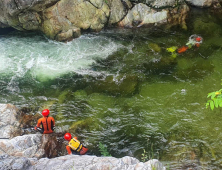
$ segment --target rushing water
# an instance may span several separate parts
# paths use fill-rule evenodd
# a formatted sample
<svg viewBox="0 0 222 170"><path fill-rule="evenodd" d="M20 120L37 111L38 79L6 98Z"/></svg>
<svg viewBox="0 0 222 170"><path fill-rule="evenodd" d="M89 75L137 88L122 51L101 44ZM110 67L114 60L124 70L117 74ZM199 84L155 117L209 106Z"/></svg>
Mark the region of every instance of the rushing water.
<svg viewBox="0 0 222 170"><path fill-rule="evenodd" d="M68 43L62 43L49 40L43 36L30 33L15 32L0 37L0 103L11 103L20 108L30 108L30 114L41 113L42 108L50 108L52 116L56 118L57 132L69 131L78 136L93 153L99 155L98 146L99 142L107 146L111 155L117 157L129 155L140 159L145 150L148 158L157 158L164 162L169 169L185 169L189 167L208 169L221 169L222 157L221 145L222 137L221 109L211 110L205 108L207 93L217 90L221 88L222 60L221 37L222 33L221 20L215 15L204 13L198 15L194 14L193 18L188 26L188 31L177 29L166 30L141 28L128 30L120 29L105 30L97 34L86 34ZM173 59L166 49L172 46L183 46L191 34L200 34L204 39L203 44L199 48L193 48Z"/></svg>

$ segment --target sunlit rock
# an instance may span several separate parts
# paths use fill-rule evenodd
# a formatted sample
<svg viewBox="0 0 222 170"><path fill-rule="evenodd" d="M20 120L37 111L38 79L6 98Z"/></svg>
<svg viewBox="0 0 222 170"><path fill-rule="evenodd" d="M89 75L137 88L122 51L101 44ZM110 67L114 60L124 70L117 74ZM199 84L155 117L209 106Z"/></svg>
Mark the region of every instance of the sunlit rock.
<svg viewBox="0 0 222 170"><path fill-rule="evenodd" d="M9 140L8 139L4 139L0 140L0 154L7 154L13 156L23 157L34 158L32 157L38 158L47 157L51 158L57 156L58 156L59 147L60 147L57 140L57 136L54 134L44 134L46 135L38 134L31 134L27 135L19 136L13 138Z"/></svg>
<svg viewBox="0 0 222 170"><path fill-rule="evenodd" d="M22 170L22 168L28 169L43 170L49 170L56 169L60 170L65 169L63 170L74 169L87 169L85 170L92 169L94 170L109 169L134 170L135 169L150 169L164 170L166 169L158 160L154 159L144 163L139 162L137 159L132 157L126 156L122 158L104 157L89 156L85 155L81 156L75 155L69 155L51 159L43 158L39 160L34 159L20 158L10 156L6 155L2 155L0 158L0 164L1 168Z"/></svg>
<svg viewBox="0 0 222 170"><path fill-rule="evenodd" d="M150 7L157 8L166 8L170 6L173 7L177 6L184 3L184 0L175 0L177 1L173 0L144 0L146 1L146 5L147 3Z"/></svg>
<svg viewBox="0 0 222 170"><path fill-rule="evenodd" d="M20 113L18 109L13 105L9 104L0 104L0 138L10 138L17 135L19 135L23 132L21 130L19 121L21 117L20 118Z"/></svg>
<svg viewBox="0 0 222 170"><path fill-rule="evenodd" d="M186 2L194 6L203 7L210 7L215 0L185 0Z"/></svg>
<svg viewBox="0 0 222 170"><path fill-rule="evenodd" d="M132 5L131 5L130 1L126 0L125 1L125 3L122 2L124 1L116 0L112 0L111 3L110 7L111 9L109 21L109 24L113 24L118 22L124 18L127 14L128 10L130 9Z"/></svg>
<svg viewBox="0 0 222 170"><path fill-rule="evenodd" d="M157 11L151 8L144 4L140 3L141 4L136 4L128 13L124 19L120 22L119 23L120 26L129 27L133 27L134 24L139 27L140 26L147 24L152 24L157 23L166 22L167 18L167 14L168 12L167 10Z"/></svg>

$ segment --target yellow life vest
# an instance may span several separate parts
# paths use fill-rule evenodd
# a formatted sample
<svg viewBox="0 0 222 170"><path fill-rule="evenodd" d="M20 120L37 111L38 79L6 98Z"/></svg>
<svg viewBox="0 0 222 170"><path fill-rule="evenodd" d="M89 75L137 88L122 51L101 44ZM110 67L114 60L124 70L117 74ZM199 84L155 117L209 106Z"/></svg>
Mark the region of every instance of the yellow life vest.
<svg viewBox="0 0 222 170"><path fill-rule="evenodd" d="M82 149L82 145L79 140L73 138L73 140L72 138L69 142L69 145L73 150L78 152Z"/></svg>

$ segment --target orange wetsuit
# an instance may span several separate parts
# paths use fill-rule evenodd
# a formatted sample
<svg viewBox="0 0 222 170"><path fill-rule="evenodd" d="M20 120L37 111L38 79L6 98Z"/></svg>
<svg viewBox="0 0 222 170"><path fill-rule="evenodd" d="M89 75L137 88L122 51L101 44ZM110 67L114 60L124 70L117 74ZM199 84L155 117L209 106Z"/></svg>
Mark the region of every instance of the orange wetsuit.
<svg viewBox="0 0 222 170"><path fill-rule="evenodd" d="M46 134L53 133L53 128L55 125L55 121L53 117L44 117L39 119L36 127L39 128L41 124L41 128L43 129L43 134Z"/></svg>
<svg viewBox="0 0 222 170"><path fill-rule="evenodd" d="M69 146L67 144L66 149L69 155L72 154L72 151L76 152L78 154L82 155L86 154L86 153L88 150L89 149L83 146L82 147L80 151L79 152L75 151ZM77 137L75 137L73 138L77 140Z"/></svg>

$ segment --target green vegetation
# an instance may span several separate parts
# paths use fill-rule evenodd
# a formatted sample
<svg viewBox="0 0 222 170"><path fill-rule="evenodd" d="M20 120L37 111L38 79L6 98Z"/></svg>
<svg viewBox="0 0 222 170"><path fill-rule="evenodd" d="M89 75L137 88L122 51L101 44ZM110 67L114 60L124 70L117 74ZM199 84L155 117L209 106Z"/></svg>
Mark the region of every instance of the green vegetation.
<svg viewBox="0 0 222 170"><path fill-rule="evenodd" d="M99 143L99 150L103 156L111 156L111 154L107 151L107 147L103 144L100 142Z"/></svg>
<svg viewBox="0 0 222 170"><path fill-rule="evenodd" d="M207 98L210 98L210 100L208 100L206 104L206 108L208 108L210 105L211 110L214 110L215 106L216 108L221 107L222 107L222 93L221 95L222 89L220 89L220 90L209 93L208 94Z"/></svg>

